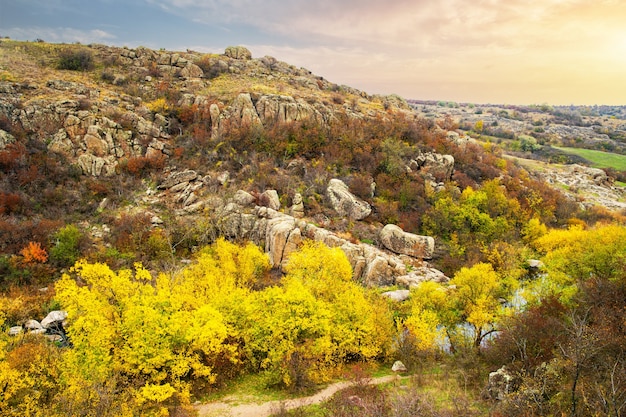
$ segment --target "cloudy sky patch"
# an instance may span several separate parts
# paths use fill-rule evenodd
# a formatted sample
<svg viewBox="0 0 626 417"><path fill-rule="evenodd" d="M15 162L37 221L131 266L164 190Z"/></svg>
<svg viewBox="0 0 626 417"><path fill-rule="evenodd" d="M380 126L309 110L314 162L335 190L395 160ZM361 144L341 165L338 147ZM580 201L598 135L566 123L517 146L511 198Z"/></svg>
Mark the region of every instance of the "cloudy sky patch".
<svg viewBox="0 0 626 417"><path fill-rule="evenodd" d="M374 93L396 93L408 98L446 100L471 102L579 104L626 104L626 84L622 80L626 70L626 2L621 0L387 0L320 0L313 2L306 0L20 0L0 3L0 35L25 40L43 39L52 42L101 43L182 50L187 48L220 53L226 46L240 44L248 47L255 57L270 55L294 65L304 67L336 83L349 85Z"/></svg>

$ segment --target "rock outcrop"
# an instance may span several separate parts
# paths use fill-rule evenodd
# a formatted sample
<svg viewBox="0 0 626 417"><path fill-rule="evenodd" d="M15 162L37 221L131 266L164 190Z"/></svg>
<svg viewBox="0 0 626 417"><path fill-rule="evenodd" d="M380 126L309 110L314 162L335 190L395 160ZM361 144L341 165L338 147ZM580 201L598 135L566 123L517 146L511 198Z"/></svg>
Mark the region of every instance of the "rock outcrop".
<svg viewBox="0 0 626 417"><path fill-rule="evenodd" d="M202 209L204 202L200 200L197 193L211 181L211 176L200 176L196 171L190 170L179 171L171 172L157 188L163 191L169 195L171 200L178 204L182 207L182 214L187 213L187 214L196 212Z"/></svg>
<svg viewBox="0 0 626 417"><path fill-rule="evenodd" d="M450 155L444 155L432 152L425 152L427 153L422 153L410 161L409 169L413 171L419 171L423 173L427 173L431 175L439 181L447 181L451 179L454 169L454 157Z"/></svg>
<svg viewBox="0 0 626 417"><path fill-rule="evenodd" d="M290 255L304 239L318 240L331 247L339 247L344 251L353 269L354 278L368 286L392 285L398 283L397 278L411 273L412 280L406 280L406 286L421 279L422 281L431 277L440 279L444 274L437 275L428 268L427 276L417 277L421 268L425 268L422 264L422 260L404 255L392 254L365 243L353 243L325 229L316 226L301 219L280 212L267 207L252 205L244 192L238 192L232 200L217 207L215 215L219 220L218 228L221 234L231 238L248 239L258 244L263 243L273 266L280 269Z"/></svg>
<svg viewBox="0 0 626 417"><path fill-rule="evenodd" d="M327 192L326 193L332 207L340 216L344 216L352 220L362 220L371 214L371 208L369 203L360 199L350 192L348 186L342 181L338 179L331 179L327 188Z"/></svg>
<svg viewBox="0 0 626 417"><path fill-rule="evenodd" d="M430 281L440 283L447 283L451 279L440 271L427 265L422 265L413 269L404 275L396 277L396 284L410 288L417 287L421 282Z"/></svg>
<svg viewBox="0 0 626 417"><path fill-rule="evenodd" d="M579 201L585 209L597 204L615 210L622 210L626 209L626 203L624 200L626 193L626 188L616 186L611 178L607 176L606 172L600 169L587 167L575 164L565 166L561 168L547 164L542 166L542 170L536 174L544 181L555 186L574 201Z"/></svg>
<svg viewBox="0 0 626 417"><path fill-rule="evenodd" d="M405 232L399 227L392 224L388 224L380 231L379 236L381 242L386 248L395 253L406 255L421 259L432 259L435 246L433 237L427 236L421 236Z"/></svg>
<svg viewBox="0 0 626 417"><path fill-rule="evenodd" d="M225 51L225 55L230 58L235 59L248 60L252 58L251 52L246 48L242 46L228 46Z"/></svg>
<svg viewBox="0 0 626 417"><path fill-rule="evenodd" d="M325 118L321 112L310 104L301 99L295 99L294 97L281 95L265 95L260 98L256 105L256 110L260 119L264 125L276 123L285 124L301 121L314 121L318 123L323 123ZM325 109L325 113L329 113L329 109Z"/></svg>
<svg viewBox="0 0 626 417"><path fill-rule="evenodd" d="M507 395L513 392L517 391L520 382L518 377L511 373L505 366L489 374L487 389L487 392L490 398L496 400L504 400Z"/></svg>
<svg viewBox="0 0 626 417"><path fill-rule="evenodd" d="M368 286L374 286L398 284L407 287L413 286L422 281L433 279L443 283L448 279L440 272L427 266L422 256L430 250L422 251L398 250L394 253L363 243L355 243L343 238L332 232L308 222L304 218L304 206L300 194L294 194L293 205L287 210L289 214L278 211L280 204L278 193L274 190L267 190L260 194L253 194L239 189L230 199L225 201L219 198L205 199L200 194L195 200L189 200L189 196L206 184L219 183L218 179L212 179L209 175L203 176L194 171L186 170L170 173L157 188L161 191L160 201L169 201L182 207L180 213L188 214L201 208L211 213L218 233L228 238L249 240L264 247L274 267L280 269L304 239L318 240L331 247L339 247L344 251L353 269L354 278ZM431 238L419 236L418 241L427 243L426 248L432 246ZM416 236L402 232L402 236L410 238ZM194 203L188 205L188 200Z"/></svg>

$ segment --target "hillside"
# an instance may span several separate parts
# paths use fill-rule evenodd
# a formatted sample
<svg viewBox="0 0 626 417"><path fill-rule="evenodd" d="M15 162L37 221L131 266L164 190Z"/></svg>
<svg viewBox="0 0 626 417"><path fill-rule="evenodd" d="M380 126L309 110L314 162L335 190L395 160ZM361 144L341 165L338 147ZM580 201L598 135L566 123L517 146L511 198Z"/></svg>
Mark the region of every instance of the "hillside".
<svg viewBox="0 0 626 417"><path fill-rule="evenodd" d="M615 377L624 377L623 339L616 336L588 357L574 357L576 324L603 335L619 334L622 324L608 319L621 308L625 203L619 168L604 170L572 164L556 146L598 147L623 152L625 127L619 109L597 109L580 119L558 108L514 110L496 106L448 106L366 94L270 57L254 58L245 47L230 47L216 54L0 39L0 317L7 330L0 338L0 386L8 387L0 405L15 415L36 415L35 409L51 405L56 415L166 415L186 415L190 405L242 377L259 375L271 389L301 390L330 381L354 365L403 360L411 371L450 366L453 381L464 377L468 414L489 408L510 416L516 402L491 403L480 396L490 370L511 365L524 384L514 401L556 413L575 406L579 395L587 412L608 398L604 379L588 371L601 359L615 363ZM519 357L515 346L517 333L536 343ZM543 400L531 399L533 388L544 383ZM580 324L582 310L598 319ZM456 401L451 398L438 412L451 411ZM609 293L615 299L603 306L596 302ZM563 399L573 380L572 401ZM47 366L35 369L25 365L41 361ZM517 311L520 296L528 308ZM549 333L550 325L564 330Z"/></svg>

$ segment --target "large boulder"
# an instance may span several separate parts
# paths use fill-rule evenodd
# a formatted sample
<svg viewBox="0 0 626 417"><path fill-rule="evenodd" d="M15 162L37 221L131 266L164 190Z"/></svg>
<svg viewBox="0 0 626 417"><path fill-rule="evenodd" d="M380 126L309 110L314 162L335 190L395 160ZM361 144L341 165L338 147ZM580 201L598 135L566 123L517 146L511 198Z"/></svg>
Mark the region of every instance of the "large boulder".
<svg viewBox="0 0 626 417"><path fill-rule="evenodd" d="M225 49L225 55L228 57L233 59L250 60L252 56L251 52L246 48L242 46L230 46Z"/></svg>
<svg viewBox="0 0 626 417"><path fill-rule="evenodd" d="M233 198L233 202L243 207L251 206L254 202L255 204L256 199L253 195L247 192L242 190L238 190L235 194Z"/></svg>
<svg viewBox="0 0 626 417"><path fill-rule="evenodd" d="M48 329L54 328L57 326L62 325L63 321L67 319L67 312L60 310L56 310L50 312L40 323L43 328Z"/></svg>
<svg viewBox="0 0 626 417"><path fill-rule="evenodd" d="M371 206L366 202L360 199L351 193L347 185L342 181L338 179L331 179L327 189L327 196L333 208L339 215L348 217L353 220L362 220L371 214Z"/></svg>
<svg viewBox="0 0 626 417"><path fill-rule="evenodd" d="M381 242L386 248L395 253L402 254L417 258L426 259L431 259L434 252L434 239L429 236L423 236L405 232L399 227L392 224L387 224L381 231L379 235Z"/></svg>
<svg viewBox="0 0 626 417"><path fill-rule="evenodd" d="M488 379L487 392L490 398L496 400L503 400L509 394L516 391L519 387L519 378L512 373L504 366L495 372L491 372Z"/></svg>
<svg viewBox="0 0 626 417"><path fill-rule="evenodd" d="M187 63L187 64L180 72L180 76L187 78L200 78L204 76L204 73L202 69L198 66L192 63Z"/></svg>
<svg viewBox="0 0 626 417"><path fill-rule="evenodd" d="M266 190L260 195L259 200L261 206L264 206L277 211L280 210L281 205L279 196L276 190Z"/></svg>
<svg viewBox="0 0 626 417"><path fill-rule="evenodd" d="M269 220L267 223L266 236L266 250L269 254L270 262L273 267L281 267L289 254L297 249L297 247L302 241L301 231L296 227L294 218L290 216L281 216Z"/></svg>

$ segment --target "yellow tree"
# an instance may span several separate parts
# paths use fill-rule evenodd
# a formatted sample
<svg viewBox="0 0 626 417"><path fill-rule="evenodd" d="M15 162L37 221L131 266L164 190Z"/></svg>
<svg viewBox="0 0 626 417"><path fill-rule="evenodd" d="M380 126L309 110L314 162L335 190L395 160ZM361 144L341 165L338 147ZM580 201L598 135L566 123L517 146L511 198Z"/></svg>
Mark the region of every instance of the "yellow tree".
<svg viewBox="0 0 626 417"><path fill-rule="evenodd" d="M112 271L105 265L81 261L56 284L57 298L68 314L68 334L73 345L64 356L66 393L70 402L94 408L98 391L116 381L120 383L112 389L132 393L132 398L124 400L133 407L156 411L171 403L188 403L192 383L212 384L217 376L215 368L218 364L237 361L234 327L221 312L234 303L225 301L230 297L240 304L245 298L246 287L270 265L259 249L248 246L242 248L220 240L214 247L201 253L196 263L173 277L162 274L154 277L138 263L133 270ZM236 293L239 288L243 295Z"/></svg>
<svg viewBox="0 0 626 417"><path fill-rule="evenodd" d="M525 288L525 296L531 302L541 301L552 296L558 297L563 304L572 305L572 300L579 290L580 284L596 278L601 281L607 280L615 283L626 282L626 227L619 225L602 225L588 230L578 225L565 229L556 229L548 231L532 241L532 246L542 255L542 259L545 265L545 274Z"/></svg>
<svg viewBox="0 0 626 417"><path fill-rule="evenodd" d="M387 304L373 293L352 280L352 269L344 252L339 248L330 248L322 243L310 241L305 243L301 249L291 255L285 268L287 280L299 280L311 291L314 296L329 304L332 314L331 338L335 346L335 355L339 361L345 361L349 358L361 360L367 360L386 354L391 344L393 324Z"/></svg>
<svg viewBox="0 0 626 417"><path fill-rule="evenodd" d="M255 366L268 370L274 381L296 387L310 380L317 382L327 380L346 362L356 360L366 360L385 355L391 343L392 321L386 304L352 280L352 270L344 253L338 248L331 249L320 243L308 242L298 251L291 254L280 287L271 287L252 295L252 304L247 312L248 319L242 329L245 339L245 350Z"/></svg>
<svg viewBox="0 0 626 417"><path fill-rule="evenodd" d="M250 309L246 318L246 326L242 331L244 335L244 348L251 363L255 368L267 371L270 384L281 384L293 388L300 388L310 380L319 381L318 374L314 371L324 368L332 354L330 336L330 319L331 313L325 304L316 298L296 279L280 287L274 286L253 294Z"/></svg>
<svg viewBox="0 0 626 417"><path fill-rule="evenodd" d="M411 307L409 317L405 320L404 324L411 333L415 340L416 348L421 351L429 351L434 349L441 340L441 332L439 327L445 319L445 312L447 308L447 295L446 288L440 284L433 282L424 282L411 291Z"/></svg>
<svg viewBox="0 0 626 417"><path fill-rule="evenodd" d="M513 286L505 283L500 279L490 264L479 263L469 268L463 267L454 277L447 286L429 282L421 284L418 288L412 291L412 301L411 314L406 321L407 328L412 331L419 341L418 346L426 349L432 346L442 336L438 333L444 330L448 337L451 348L454 352L459 343L469 342L478 350L484 338L496 330L496 324L506 311L499 300L506 297Z"/></svg>
<svg viewBox="0 0 626 417"><path fill-rule="evenodd" d="M479 348L483 339L496 330L495 325L497 321L502 315L504 310L498 299L503 296L502 289L502 283L490 264L479 263L469 268L462 268L449 283L452 288L451 306L461 320L469 325L472 330L473 346Z"/></svg>

